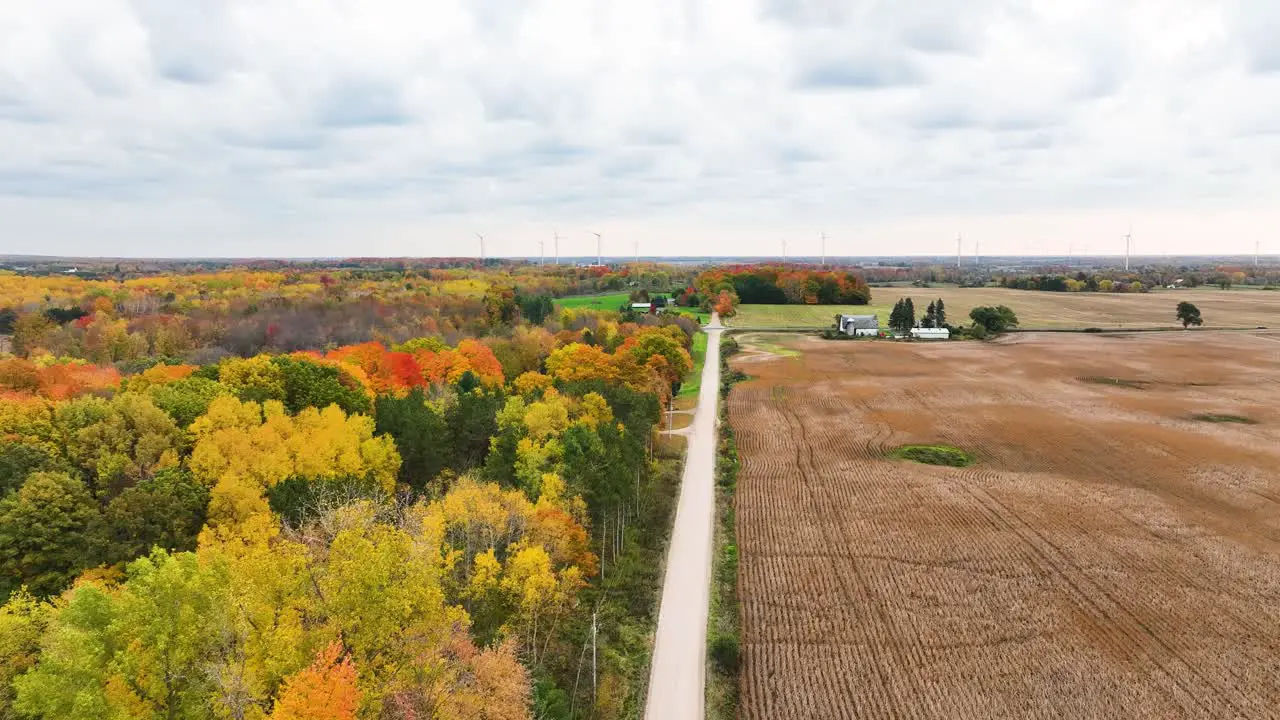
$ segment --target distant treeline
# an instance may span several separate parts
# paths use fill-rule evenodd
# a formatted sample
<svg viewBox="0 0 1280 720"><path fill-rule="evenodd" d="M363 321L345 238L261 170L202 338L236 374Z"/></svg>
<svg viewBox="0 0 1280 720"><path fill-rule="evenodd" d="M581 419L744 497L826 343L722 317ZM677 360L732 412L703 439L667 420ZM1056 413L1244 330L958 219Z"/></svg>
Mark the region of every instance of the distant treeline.
<svg viewBox="0 0 1280 720"><path fill-rule="evenodd" d="M821 270L783 266L734 266L709 270L702 273L695 280L694 289L705 298L717 295L723 290L727 290L742 304L869 304L871 297L870 289L862 276L845 270Z"/></svg>

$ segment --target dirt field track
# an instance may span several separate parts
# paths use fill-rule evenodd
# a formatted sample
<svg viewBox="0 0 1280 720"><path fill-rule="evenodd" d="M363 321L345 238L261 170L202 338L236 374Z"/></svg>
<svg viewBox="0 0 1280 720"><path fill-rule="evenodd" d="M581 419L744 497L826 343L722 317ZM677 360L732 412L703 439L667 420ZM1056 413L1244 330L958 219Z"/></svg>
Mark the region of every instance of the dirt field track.
<svg viewBox="0 0 1280 720"><path fill-rule="evenodd" d="M728 406L743 463L736 500L742 618L741 718L1280 718L1280 334L1162 333L1151 335L1021 335L996 343L827 342L799 335L785 340L800 356L751 353L732 362L755 378L734 388ZM945 443L968 450L979 458L971 468L943 468L884 458L887 451L906 443ZM1240 415L1258 424L1212 423L1191 419L1201 413Z"/></svg>

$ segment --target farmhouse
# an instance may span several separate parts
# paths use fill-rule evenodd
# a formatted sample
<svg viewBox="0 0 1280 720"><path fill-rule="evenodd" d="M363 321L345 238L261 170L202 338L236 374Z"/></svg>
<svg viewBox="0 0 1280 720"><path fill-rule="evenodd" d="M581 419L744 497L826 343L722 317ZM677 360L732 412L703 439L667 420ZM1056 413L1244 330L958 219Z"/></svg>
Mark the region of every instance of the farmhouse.
<svg viewBox="0 0 1280 720"><path fill-rule="evenodd" d="M839 332L847 335L876 337L879 333L879 326L878 315L842 315L836 316L836 324Z"/></svg>
<svg viewBox="0 0 1280 720"><path fill-rule="evenodd" d="M949 329L945 328L929 328L915 327L910 330L911 337L918 339L949 339L950 333Z"/></svg>

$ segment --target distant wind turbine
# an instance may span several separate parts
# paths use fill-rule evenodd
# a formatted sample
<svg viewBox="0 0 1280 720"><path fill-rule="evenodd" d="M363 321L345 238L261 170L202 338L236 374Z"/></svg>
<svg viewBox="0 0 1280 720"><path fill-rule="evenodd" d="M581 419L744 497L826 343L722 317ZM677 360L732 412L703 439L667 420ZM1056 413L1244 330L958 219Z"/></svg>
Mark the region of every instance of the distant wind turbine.
<svg viewBox="0 0 1280 720"><path fill-rule="evenodd" d="M1132 227L1131 225L1129 232L1124 236L1126 244L1125 247L1125 265L1124 267L1125 271L1129 271L1130 267L1130 255L1131 247Z"/></svg>
<svg viewBox="0 0 1280 720"><path fill-rule="evenodd" d="M539 266L541 267L545 266L545 240L541 238L538 240L539 248L539 260L540 258Z"/></svg>
<svg viewBox="0 0 1280 720"><path fill-rule="evenodd" d="M826 258L826 243L827 235L823 231L820 236L821 238L821 251L822 259L821 264L824 269L827 265Z"/></svg>
<svg viewBox="0 0 1280 720"><path fill-rule="evenodd" d="M602 235L598 231L593 233L597 238L597 266L603 265L602 260Z"/></svg>
<svg viewBox="0 0 1280 720"><path fill-rule="evenodd" d="M480 245L480 264L483 265L485 260L485 236L478 232L474 233L478 237Z"/></svg>
<svg viewBox="0 0 1280 720"><path fill-rule="evenodd" d="M554 262L556 265L560 265L559 254L559 241L562 237L558 235L558 230L554 234Z"/></svg>
<svg viewBox="0 0 1280 720"><path fill-rule="evenodd" d="M957 246L957 268L960 268L962 264L962 234L958 233L956 238Z"/></svg>
<svg viewBox="0 0 1280 720"><path fill-rule="evenodd" d="M787 257L787 243L786 239L782 239L781 243L782 249L782 259L785 264Z"/></svg>

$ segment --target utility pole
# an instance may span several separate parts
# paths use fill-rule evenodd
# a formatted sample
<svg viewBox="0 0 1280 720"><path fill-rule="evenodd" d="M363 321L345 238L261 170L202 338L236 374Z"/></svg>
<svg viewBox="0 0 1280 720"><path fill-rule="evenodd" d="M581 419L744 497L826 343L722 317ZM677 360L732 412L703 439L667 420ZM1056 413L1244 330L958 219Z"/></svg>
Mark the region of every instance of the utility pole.
<svg viewBox="0 0 1280 720"><path fill-rule="evenodd" d="M597 701L597 692L598 688L597 675L597 643L598 621L598 609L593 611L592 622L592 672L593 694L593 702Z"/></svg>
<svg viewBox="0 0 1280 720"><path fill-rule="evenodd" d="M602 244L602 237L600 232L596 232L592 233L597 237L597 265L602 267L602 254L601 250Z"/></svg>
<svg viewBox="0 0 1280 720"><path fill-rule="evenodd" d="M477 232L476 231L475 235L479 238L480 248L480 263L483 267L485 260L485 236Z"/></svg>
<svg viewBox="0 0 1280 720"><path fill-rule="evenodd" d="M824 231L821 234L821 253L822 259L821 264L824 270L827 264L826 261L826 254L825 245L827 237Z"/></svg>

